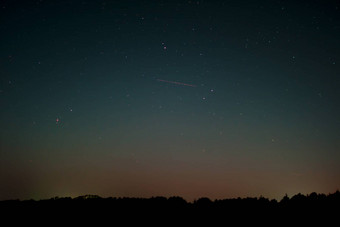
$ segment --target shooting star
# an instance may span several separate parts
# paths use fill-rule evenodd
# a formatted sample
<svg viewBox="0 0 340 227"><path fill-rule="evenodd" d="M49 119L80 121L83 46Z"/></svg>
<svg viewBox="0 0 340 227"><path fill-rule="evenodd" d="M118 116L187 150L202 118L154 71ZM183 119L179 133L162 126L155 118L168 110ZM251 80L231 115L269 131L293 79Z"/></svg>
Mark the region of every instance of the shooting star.
<svg viewBox="0 0 340 227"><path fill-rule="evenodd" d="M158 81L168 83L179 85L192 87L196 87L196 85L184 83L174 81L170 81L159 79L156 80Z"/></svg>

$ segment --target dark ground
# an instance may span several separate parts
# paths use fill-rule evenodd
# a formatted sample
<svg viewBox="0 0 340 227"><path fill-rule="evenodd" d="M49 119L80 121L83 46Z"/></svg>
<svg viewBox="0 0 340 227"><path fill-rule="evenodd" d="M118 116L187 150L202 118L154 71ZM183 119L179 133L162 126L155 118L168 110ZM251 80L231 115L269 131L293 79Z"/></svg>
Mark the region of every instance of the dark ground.
<svg viewBox="0 0 340 227"><path fill-rule="evenodd" d="M46 225L63 224L67 225L72 223L78 225L83 224L99 226L104 225L111 225L124 226L144 224L159 226L170 225L181 225L217 226L240 225L258 224L274 226L287 225L293 226L298 225L306 226L306 224L319 224L323 226L329 226L328 224L335 226L339 225L340 192L339 191L328 195L313 193L306 195L298 194L290 198L286 196L280 201L266 199L262 197L258 198L243 198L218 200L212 201L207 198L201 198L190 203L179 197L154 197L146 199L142 198L102 198L98 196L90 195L82 196L74 198L54 198L38 201L30 200L22 201L16 200L0 201L0 207L3 221L7 219L13 225L24 223L29 223Z"/></svg>

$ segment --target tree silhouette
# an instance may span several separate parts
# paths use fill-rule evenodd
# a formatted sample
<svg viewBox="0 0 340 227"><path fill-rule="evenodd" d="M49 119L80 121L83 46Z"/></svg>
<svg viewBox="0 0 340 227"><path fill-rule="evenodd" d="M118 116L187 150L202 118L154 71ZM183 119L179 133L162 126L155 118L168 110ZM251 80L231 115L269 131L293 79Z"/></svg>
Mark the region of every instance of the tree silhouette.
<svg viewBox="0 0 340 227"><path fill-rule="evenodd" d="M253 224L255 223L273 225L276 223L291 225L292 223L306 225L307 222L312 224L319 223L325 224L337 220L340 203L340 192L336 191L335 193L327 195L323 194L318 194L314 192L308 195L298 194L290 198L286 194L280 201L272 200L263 197L255 198L243 198L218 200L212 201L207 197L200 198L191 203L178 196L168 198L164 197L140 198L104 198L94 195L85 195L74 198L66 197L54 197L50 199L37 201L33 200L27 200L23 201L17 200L0 201L1 216L9 219L14 223L19 220L33 221L37 217L47 218L50 220L78 220L77 224L81 223L88 224L87 220L93 220L97 226L100 221L116 222L121 221L127 225L141 223L153 223L159 226L165 223L171 223L175 225L184 224L193 225L193 223L211 225L215 222L227 225L232 223L245 224Z"/></svg>

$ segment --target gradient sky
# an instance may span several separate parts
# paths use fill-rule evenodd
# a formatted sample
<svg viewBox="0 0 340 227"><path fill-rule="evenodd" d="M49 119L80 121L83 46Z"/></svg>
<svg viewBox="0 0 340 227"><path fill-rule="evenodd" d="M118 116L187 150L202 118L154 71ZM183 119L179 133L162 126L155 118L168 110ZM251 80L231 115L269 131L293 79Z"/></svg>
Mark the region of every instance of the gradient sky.
<svg viewBox="0 0 340 227"><path fill-rule="evenodd" d="M86 194L117 197L181 196L190 201L200 197L221 198L259 196L280 199L287 193L291 195L298 193L330 193L340 188L340 2L333 0L285 1L281 0L253 1L202 1L152 1L94 1L2 0L0 7L0 199L40 199L58 196L76 196Z"/></svg>

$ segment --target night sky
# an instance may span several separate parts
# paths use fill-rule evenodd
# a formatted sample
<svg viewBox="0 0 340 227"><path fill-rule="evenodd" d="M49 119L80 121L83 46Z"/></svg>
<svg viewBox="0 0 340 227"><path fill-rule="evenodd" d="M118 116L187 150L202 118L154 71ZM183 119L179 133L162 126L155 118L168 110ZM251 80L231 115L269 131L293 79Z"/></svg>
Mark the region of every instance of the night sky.
<svg viewBox="0 0 340 227"><path fill-rule="evenodd" d="M257 1L203 1L129 0L123 1L1 0L0 5L0 199L40 199L58 196L77 196L87 194L118 197L180 196L190 201L201 197L222 198L257 196L280 199L286 194L307 193L332 193L340 187L340 1L328 0L290 1L277 0Z"/></svg>

